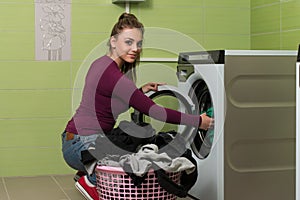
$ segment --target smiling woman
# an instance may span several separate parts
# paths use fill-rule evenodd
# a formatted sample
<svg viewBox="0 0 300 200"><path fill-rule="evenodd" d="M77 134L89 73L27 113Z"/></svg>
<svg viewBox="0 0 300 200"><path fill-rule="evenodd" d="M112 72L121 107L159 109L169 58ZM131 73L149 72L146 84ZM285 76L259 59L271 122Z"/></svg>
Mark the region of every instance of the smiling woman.
<svg viewBox="0 0 300 200"><path fill-rule="evenodd" d="M110 41L111 47L112 45L112 50L109 54L110 57L117 62L118 66L122 66L126 63L134 63L142 50L142 34L140 29L134 28L125 28L122 33L123 34L118 34L111 37Z"/></svg>
<svg viewBox="0 0 300 200"><path fill-rule="evenodd" d="M124 74L130 72L133 80L136 78L135 69L136 64L138 64L140 58L140 54L142 50L142 45L144 32L144 28L143 24L139 22L137 18L132 14L127 13L123 13L119 18L118 22L114 26L111 32L110 39L109 43L110 57L117 62L118 66L121 66L121 70Z"/></svg>
<svg viewBox="0 0 300 200"><path fill-rule="evenodd" d="M207 117L205 113L200 115L193 115L182 113L178 111L163 107L158 105L143 93L151 91L157 91L157 87L161 84L153 82L146 84L139 89L135 85L136 76L135 69L139 61L143 43L144 27L133 14L124 13L119 18L118 22L114 25L108 45L110 51L105 55L95 60L91 65L86 76L82 95L82 99L79 106L71 120L67 124L66 128L62 135L62 149L64 158L66 162L70 167L86 174L78 179L76 183L76 188L88 199L99 199L96 187L96 178L95 173L88 174L86 167L82 161L85 157L82 152L86 152L90 145L94 143L97 138L105 140L105 135L112 134L117 119L120 114L126 111L131 107L146 115L161 121L174 124L183 124L201 128L206 130L213 125L213 119ZM111 143L109 148L119 148ZM100 151L105 151L104 146Z"/></svg>

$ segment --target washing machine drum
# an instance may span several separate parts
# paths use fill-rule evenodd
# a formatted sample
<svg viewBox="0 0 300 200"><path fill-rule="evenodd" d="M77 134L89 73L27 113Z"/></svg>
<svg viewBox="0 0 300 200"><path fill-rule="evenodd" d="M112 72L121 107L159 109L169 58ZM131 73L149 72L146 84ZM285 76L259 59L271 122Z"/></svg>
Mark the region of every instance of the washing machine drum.
<svg viewBox="0 0 300 200"><path fill-rule="evenodd" d="M200 80L193 84L188 96L184 95L178 90L174 88L168 88L162 89L156 92L148 94L149 98L150 98L156 103L164 107L173 109L182 112L190 114L196 114L200 115L201 113L206 112L209 116L213 117L213 107L209 90L205 82ZM155 130L159 132L176 131L182 135L186 140L187 144L191 147L194 153L198 158L203 159L209 155L213 140L213 130L208 131L184 125L177 125L160 122L149 117L141 113L134 109L134 113L132 115L132 119L138 123L143 122L149 123L153 126Z"/></svg>

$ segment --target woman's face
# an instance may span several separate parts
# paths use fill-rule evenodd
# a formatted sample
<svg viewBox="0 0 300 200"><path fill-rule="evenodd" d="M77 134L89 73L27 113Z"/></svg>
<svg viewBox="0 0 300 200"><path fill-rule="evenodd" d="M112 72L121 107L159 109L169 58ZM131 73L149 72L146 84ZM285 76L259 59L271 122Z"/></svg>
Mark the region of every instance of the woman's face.
<svg viewBox="0 0 300 200"><path fill-rule="evenodd" d="M119 66L123 65L124 62L133 63L139 55L142 49L142 43L143 38L141 30L136 28L131 29L129 28L125 28L121 33L116 36L112 36L111 39L112 55L113 59L117 62Z"/></svg>

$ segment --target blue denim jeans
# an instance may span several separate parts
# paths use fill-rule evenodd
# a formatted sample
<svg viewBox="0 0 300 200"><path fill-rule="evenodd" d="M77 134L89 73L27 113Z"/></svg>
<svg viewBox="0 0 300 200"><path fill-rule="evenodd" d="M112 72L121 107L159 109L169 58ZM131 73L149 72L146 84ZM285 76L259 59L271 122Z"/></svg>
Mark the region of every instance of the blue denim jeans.
<svg viewBox="0 0 300 200"><path fill-rule="evenodd" d="M77 135L75 134L73 139L67 141L66 138L66 132L62 133L62 150L64 159L69 166L74 169L77 170L86 172L86 170L82 162L81 161L81 151L87 150L89 146L93 143L94 144L96 139L99 135L97 134L86 136ZM96 185L96 177L95 173L92 174L87 176L88 180L93 184Z"/></svg>

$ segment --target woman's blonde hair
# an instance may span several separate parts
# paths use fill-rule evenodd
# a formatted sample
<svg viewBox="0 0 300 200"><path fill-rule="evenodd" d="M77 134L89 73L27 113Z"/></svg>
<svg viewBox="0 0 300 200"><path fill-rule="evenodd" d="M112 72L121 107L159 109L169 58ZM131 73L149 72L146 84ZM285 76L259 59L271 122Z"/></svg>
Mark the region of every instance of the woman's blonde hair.
<svg viewBox="0 0 300 200"><path fill-rule="evenodd" d="M135 15L127 13L123 13L119 18L117 23L113 26L110 37L111 36L116 37L124 30L122 29L128 28L132 29L133 28L137 28L141 30L142 36L144 35L144 27L142 23L137 19ZM140 55L138 55L138 56L134 62L132 63L125 62L121 68L121 72L127 75L131 80L136 81L136 71L135 69L137 64L139 64L140 59ZM112 52L112 48L109 40L109 48L110 52Z"/></svg>

